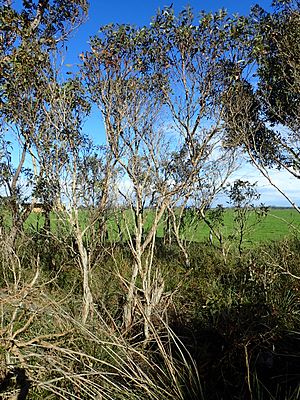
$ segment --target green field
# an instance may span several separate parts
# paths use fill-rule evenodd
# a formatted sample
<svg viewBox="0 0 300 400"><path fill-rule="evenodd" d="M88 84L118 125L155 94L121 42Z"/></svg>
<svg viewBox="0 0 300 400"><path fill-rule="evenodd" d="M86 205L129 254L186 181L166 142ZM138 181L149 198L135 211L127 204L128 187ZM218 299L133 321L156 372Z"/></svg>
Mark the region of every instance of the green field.
<svg viewBox="0 0 300 400"><path fill-rule="evenodd" d="M278 240L290 235L300 234L300 216L298 212L291 208L271 208L266 216L262 220L258 222L255 217L254 213L249 213L246 225L244 243L249 245L265 241L271 241ZM128 226L132 226L133 222L133 216L128 210L121 217L121 213L111 215L107 223L108 237L110 241L120 241L117 219L123 233L123 240L127 237L125 222L125 218ZM182 232L182 236L190 241L201 242L208 240L210 231L209 227L201 219L195 219L192 221L186 221L186 225ZM235 213L233 209L225 209L223 225L218 228L224 238L230 238L237 229L237 225L234 221ZM25 230L30 231L38 230L44 225L44 218L42 214L31 213L25 224ZM69 229L66 222L63 228L62 223L57 221L55 214L51 215L51 228L54 232L58 226L62 229ZM80 215L83 228L88 222L88 213L82 210ZM145 232L152 222L151 212L148 212L145 218ZM164 237L164 223L160 222L156 236Z"/></svg>
<svg viewBox="0 0 300 400"><path fill-rule="evenodd" d="M249 215L245 230L246 230L245 241L251 244L266 241L278 240L290 235L296 234L300 232L300 214L295 210L290 208L286 209L272 208L264 218L259 222L257 222L253 213ZM224 226L220 228L221 231L224 238L229 237L236 228L234 221L234 209L226 209L224 216ZM200 222L197 227L190 231L187 235L188 238L195 241L203 241L208 240L209 234L209 228L204 222Z"/></svg>

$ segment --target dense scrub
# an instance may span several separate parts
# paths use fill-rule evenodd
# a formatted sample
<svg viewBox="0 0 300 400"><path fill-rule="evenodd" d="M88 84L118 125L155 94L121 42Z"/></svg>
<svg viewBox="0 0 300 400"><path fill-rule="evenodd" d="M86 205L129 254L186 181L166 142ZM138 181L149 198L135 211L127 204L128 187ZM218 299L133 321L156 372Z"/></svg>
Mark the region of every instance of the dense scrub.
<svg viewBox="0 0 300 400"><path fill-rule="evenodd" d="M78 255L70 239L37 233L19 237L15 251L9 251L2 236L1 259L1 395L4 400L15 393L20 393L18 398L81 399L272 399L299 399L300 341L300 304L299 300L300 279L300 241L296 238L263 244L254 250L249 249L240 256L232 249L225 259L219 250L208 243L191 243L189 247L190 267L184 264L181 252L175 243L167 243L157 238L154 263L162 271L166 285L164 295L151 320L150 338L144 340L142 310L137 304L135 324L129 332L124 329L122 318L126 289L126 272L130 277L131 254L126 243L102 243L92 255L91 287L94 303L93 311L85 325L81 322L82 294L81 274L78 265Z"/></svg>

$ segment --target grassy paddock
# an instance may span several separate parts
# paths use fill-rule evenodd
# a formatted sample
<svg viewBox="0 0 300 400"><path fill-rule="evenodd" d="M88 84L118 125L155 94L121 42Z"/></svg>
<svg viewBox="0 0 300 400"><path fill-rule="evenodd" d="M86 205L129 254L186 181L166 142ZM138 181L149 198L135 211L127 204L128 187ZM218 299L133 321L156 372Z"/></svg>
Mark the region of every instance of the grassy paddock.
<svg viewBox="0 0 300 400"><path fill-rule="evenodd" d="M300 231L300 215L296 210L289 208L287 209L271 208L266 217L259 222L256 223L254 213L250 213L247 225L250 227L248 232L246 232L245 239L246 243L250 244L263 242L271 240L279 240L295 232ZM194 231L189 233L188 237L195 241L200 242L207 240L209 235L209 229L204 222L200 222ZM223 235L226 237L233 233L235 226L234 219L235 213L233 209L226 209L224 216L224 227L222 227Z"/></svg>
<svg viewBox="0 0 300 400"><path fill-rule="evenodd" d="M299 233L300 229L300 216L297 211L291 208L271 208L266 217L259 222L256 222L254 213L250 213L247 225L244 243L249 245L274 240L279 240L294 233ZM120 237L118 227L118 222L123 234L123 239L127 239L126 226L126 222L131 228L133 223L133 216L129 211L125 211L122 216L121 213L111 214L108 220L107 227L109 241L119 241ZM191 223L187 223L183 233L184 237L189 241L204 242L208 240L210 231L207 225L200 219ZM235 213L233 209L226 209L224 215L224 224L220 229L224 238L230 237L236 228L234 221ZM25 230L38 230L42 228L44 224L44 216L40 213L31 213L25 224ZM62 230L61 224L57 220L57 216L52 212L51 221L51 228L56 231L58 224ZM88 217L86 211L81 211L81 219L83 228L88 222ZM158 228L157 237L163 237L164 233L164 224L162 221ZM149 211L145 218L145 229L151 225L151 212ZM67 222L64 229L68 230Z"/></svg>

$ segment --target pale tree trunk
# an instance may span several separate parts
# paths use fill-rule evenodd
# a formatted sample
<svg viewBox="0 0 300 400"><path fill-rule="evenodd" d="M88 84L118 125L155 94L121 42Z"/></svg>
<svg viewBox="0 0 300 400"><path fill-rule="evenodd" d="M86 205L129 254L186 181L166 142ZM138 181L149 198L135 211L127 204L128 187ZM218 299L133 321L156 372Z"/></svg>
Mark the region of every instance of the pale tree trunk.
<svg viewBox="0 0 300 400"><path fill-rule="evenodd" d="M155 236L158 224L161 219L166 207L165 203L161 204L160 209L156 210L156 214L151 228L147 236L143 239L143 231L144 225L142 207L142 202L137 200L135 212L135 238L130 237L130 247L134 258L134 262L130 281L127 289L126 302L124 307L123 322L127 332L134 322L137 308L143 316L144 333L145 339L148 340L150 335L151 318L155 308L160 303L164 289L164 282L160 272L154 269L153 265L153 261L155 246ZM139 276L141 280L141 287L139 288L135 285Z"/></svg>
<svg viewBox="0 0 300 400"><path fill-rule="evenodd" d="M143 277L143 289L145 300L145 304L143 308L144 322L144 334L147 341L150 336L151 318L156 307L160 304L164 290L164 281L160 271L156 269L154 273L152 270L153 260L155 245L155 236L153 236L151 246L149 249L148 256L146 262L146 269L145 273Z"/></svg>
<svg viewBox="0 0 300 400"><path fill-rule="evenodd" d="M82 287L83 291L82 310L82 323L86 324L89 315L93 310L93 299L92 294L90 288L90 262L87 250L84 245L83 239L86 231L89 228L87 227L83 230L81 229L79 219L78 194L77 190L78 184L77 176L78 170L78 159L74 156L73 163L69 166L72 167L71 173L72 179L72 186L71 195L72 207L68 214L69 220L73 228L73 233L76 244L78 248L79 257L79 265L81 270L82 276Z"/></svg>
<svg viewBox="0 0 300 400"><path fill-rule="evenodd" d="M137 302L137 297L136 282L138 275L142 273L142 246L143 224L142 207L141 198L141 194L139 188L136 190L137 196L136 204L134 212L135 216L135 237L130 236L130 247L135 261L134 261L131 278L128 288L126 299L126 303L124 307L124 326L127 331L133 323L134 312ZM129 234L129 230L127 227L127 231Z"/></svg>
<svg viewBox="0 0 300 400"><path fill-rule="evenodd" d="M172 237L171 220L171 214L169 209L168 207L166 214L164 222L165 226L164 235L163 240L165 245L167 244L170 246L172 243Z"/></svg>
<svg viewBox="0 0 300 400"><path fill-rule="evenodd" d="M182 222L183 214L186 203L184 203L180 210L178 222L176 218L175 211L170 207L168 210L172 218L173 224L173 229L176 241L184 257L186 267L190 267L190 259L184 241L180 236L180 230Z"/></svg>
<svg viewBox="0 0 300 400"><path fill-rule="evenodd" d="M83 278L83 296L82 319L82 323L85 324L89 316L89 315L93 316L93 298L92 293L90 287L90 266L89 257L86 249L83 244L81 237L77 242L78 243L80 258L80 262L82 270Z"/></svg>

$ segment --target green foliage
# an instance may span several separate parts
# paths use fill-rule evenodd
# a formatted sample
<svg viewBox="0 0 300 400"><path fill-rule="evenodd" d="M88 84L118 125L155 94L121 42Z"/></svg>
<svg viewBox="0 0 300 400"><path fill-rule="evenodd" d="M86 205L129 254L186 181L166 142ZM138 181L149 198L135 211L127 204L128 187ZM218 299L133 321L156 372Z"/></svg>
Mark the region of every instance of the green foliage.
<svg viewBox="0 0 300 400"><path fill-rule="evenodd" d="M235 66L230 60L226 61L229 84L228 91L224 93L225 117L225 126L228 136L227 141L229 146L239 146L249 154L252 161L260 168L271 167L283 168L299 180L299 106L300 102L299 83L299 56L300 52L299 43L299 2L294 0L285 2L273 2L274 9L270 12L265 11L258 5L254 7L249 17L245 20L244 31L248 35L241 34L235 39L238 46L243 48L243 57L239 64L239 73L236 72ZM251 72L251 67L255 72Z"/></svg>
<svg viewBox="0 0 300 400"><path fill-rule="evenodd" d="M292 127L293 131L299 129L297 115L299 108L299 81L300 73L298 60L300 51L299 44L300 18L298 1L289 1L285 3L276 2L277 12L273 13L267 13L258 7L253 10L253 19L258 20L257 25L256 47L253 49L258 63L258 69L259 83L258 92L267 116L270 122L274 124L279 123Z"/></svg>
<svg viewBox="0 0 300 400"><path fill-rule="evenodd" d="M61 167L69 157L70 149L75 142L80 147L80 132L83 115L90 109L82 86L77 78L70 79L61 85L58 76L58 50L74 27L82 21L87 11L87 1L40 1L24 1L22 10L18 13L11 2L5 2L0 9L0 16L4 31L1 37L0 76L0 108L1 130L0 140L1 144L1 182L3 189L8 195L6 199L12 214L11 244L13 244L32 208L30 201L34 196L33 203L39 199L45 202L45 207L51 208L57 197L60 186L58 175L61 174ZM10 145L10 139L13 134L21 154L18 162L12 161ZM28 163L30 157L32 162ZM23 178L24 183L20 183Z"/></svg>

